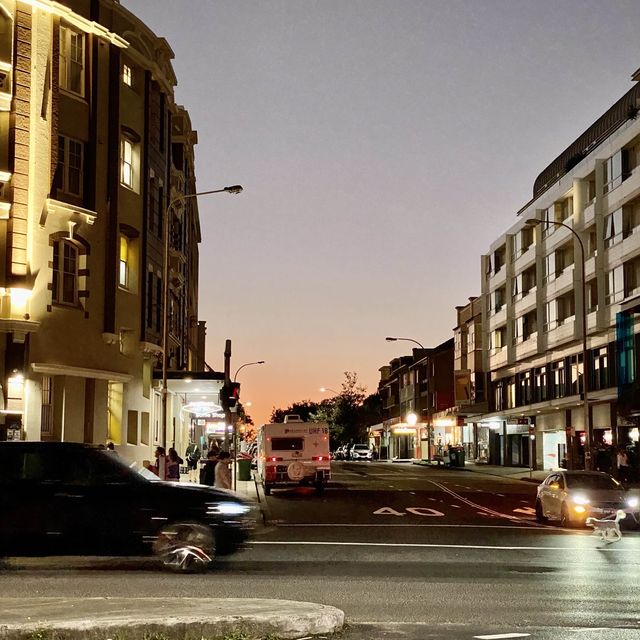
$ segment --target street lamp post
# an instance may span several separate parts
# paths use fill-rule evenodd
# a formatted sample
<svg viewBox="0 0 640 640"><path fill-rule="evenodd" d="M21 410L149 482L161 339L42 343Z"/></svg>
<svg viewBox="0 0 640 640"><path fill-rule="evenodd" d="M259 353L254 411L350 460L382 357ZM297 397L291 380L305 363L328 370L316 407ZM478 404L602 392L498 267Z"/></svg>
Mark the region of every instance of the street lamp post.
<svg viewBox="0 0 640 640"><path fill-rule="evenodd" d="M571 227L563 222L552 220L542 220L534 218L526 219L525 225L531 228L543 224L547 225L552 224L563 227L569 230L577 240L580 248L582 267L581 279L582 285L582 312L581 316L582 332L583 386L582 384L583 400L583 415L585 434L585 469L590 470L593 468L592 450L593 436L590 418L588 397L589 385L588 351L587 346L587 296L586 273L586 261L584 244L579 234ZM573 460L574 447L572 443L570 460Z"/></svg>
<svg viewBox="0 0 640 640"><path fill-rule="evenodd" d="M178 203L200 196L221 193L239 194L244 189L239 184L219 189L211 190L190 194L181 194L170 201L165 211L163 243L163 319L162 346L162 374L161 407L161 424L162 430L161 443L166 447L167 413L167 392L168 353L169 331L169 311L168 307L169 293L169 260L170 236L169 229L172 211Z"/></svg>
<svg viewBox="0 0 640 640"><path fill-rule="evenodd" d="M232 426L233 448L233 489L236 490L237 486L237 473L238 475L237 462L238 445L237 438L237 404L232 410ZM265 361L258 361L242 364L236 371L233 378L235 384L238 373L245 367L253 365L260 365L265 363Z"/></svg>
<svg viewBox="0 0 640 640"><path fill-rule="evenodd" d="M421 349L425 348L421 343L416 340L410 338L400 337L386 337L385 340L389 342L400 341L409 341L414 343L418 345Z"/></svg>
<svg viewBox="0 0 640 640"><path fill-rule="evenodd" d="M320 390L320 392L324 393L328 391L337 394L335 395L340 395L340 392L337 391L333 389L326 387L322 387L318 390Z"/></svg>

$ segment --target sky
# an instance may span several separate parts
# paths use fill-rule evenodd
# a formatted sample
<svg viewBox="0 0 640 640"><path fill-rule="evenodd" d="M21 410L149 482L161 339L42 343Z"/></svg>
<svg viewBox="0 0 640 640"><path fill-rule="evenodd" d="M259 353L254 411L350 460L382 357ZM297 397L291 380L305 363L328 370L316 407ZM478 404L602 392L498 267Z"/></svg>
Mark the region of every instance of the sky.
<svg viewBox="0 0 640 640"><path fill-rule="evenodd" d="M631 74L640 67L640 2L632 0L322 0L121 0L122 4L171 45L178 82L176 100L187 108L199 138L196 153L197 189L202 191L234 184L244 185L243 194L206 196L199 201L202 231L199 314L207 323L207 363L222 371L225 339L232 339L232 375L244 363L264 360L266 364L246 367L238 374L242 401L257 424L267 422L272 409L305 399L322 400L321 386L340 391L345 371L354 371L369 393L376 391L380 367L412 350L409 342L386 343L385 336L410 337L430 348L452 337L457 307L481 292L480 256L516 219L516 212L531 199L534 179L548 164L632 86Z"/></svg>

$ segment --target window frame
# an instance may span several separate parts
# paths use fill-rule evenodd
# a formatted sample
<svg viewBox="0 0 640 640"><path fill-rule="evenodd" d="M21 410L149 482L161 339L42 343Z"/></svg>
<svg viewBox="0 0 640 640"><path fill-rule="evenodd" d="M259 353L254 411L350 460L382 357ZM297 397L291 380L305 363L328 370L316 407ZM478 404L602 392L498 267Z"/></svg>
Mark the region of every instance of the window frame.
<svg viewBox="0 0 640 640"><path fill-rule="evenodd" d="M72 307L78 307L79 303L79 274L80 251L79 247L74 243L68 239L58 239L53 244L52 277L52 302L57 305ZM73 285L73 300L65 300L65 278L70 278ZM68 257L65 253L67 249L73 253L75 267L74 271L69 271L65 270L65 263L67 259L72 257L70 252Z"/></svg>
<svg viewBox="0 0 640 640"><path fill-rule="evenodd" d="M75 197L82 198L83 194L85 150L85 146L82 141L65 135L58 135L58 159L57 170L58 174L57 187L64 193ZM72 172L77 172L78 191L71 190L71 178ZM72 166L72 159L79 159L77 166ZM74 147L80 153L72 153L72 147Z"/></svg>
<svg viewBox="0 0 640 640"><path fill-rule="evenodd" d="M60 42L59 43L59 85L61 89L79 97L85 98L86 88L85 78L86 66L86 35L83 31L78 30L67 24L61 24L59 31ZM78 81L80 86L74 89L75 77L73 73L74 65L79 67ZM80 47L73 42L74 37L78 38L80 42ZM77 55L80 52L79 61Z"/></svg>

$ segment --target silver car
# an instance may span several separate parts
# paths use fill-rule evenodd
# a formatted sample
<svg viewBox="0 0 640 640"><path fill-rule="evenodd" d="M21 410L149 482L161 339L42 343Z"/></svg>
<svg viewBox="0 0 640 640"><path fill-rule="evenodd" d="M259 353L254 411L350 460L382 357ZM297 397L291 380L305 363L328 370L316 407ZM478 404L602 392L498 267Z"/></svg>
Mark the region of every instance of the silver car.
<svg viewBox="0 0 640 640"><path fill-rule="evenodd" d="M640 516L638 497L627 492L619 482L606 473L593 471L575 471L561 470L550 474L538 487L535 509L537 522L542 523L552 520L559 521L562 527L585 526L585 520L590 517L599 519L613 517L618 508L626 512L629 524L637 524Z"/></svg>

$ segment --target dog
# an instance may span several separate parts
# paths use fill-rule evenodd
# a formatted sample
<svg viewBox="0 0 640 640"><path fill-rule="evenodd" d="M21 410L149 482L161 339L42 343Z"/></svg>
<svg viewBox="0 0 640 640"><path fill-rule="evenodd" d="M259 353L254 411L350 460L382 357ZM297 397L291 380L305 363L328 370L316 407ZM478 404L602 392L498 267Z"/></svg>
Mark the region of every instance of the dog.
<svg viewBox="0 0 640 640"><path fill-rule="evenodd" d="M609 544L621 539L622 535L619 524L621 520L625 519L626 513L622 510L617 510L613 519L599 519L590 517L586 519L585 523L593 527L593 533L600 536L603 542Z"/></svg>

